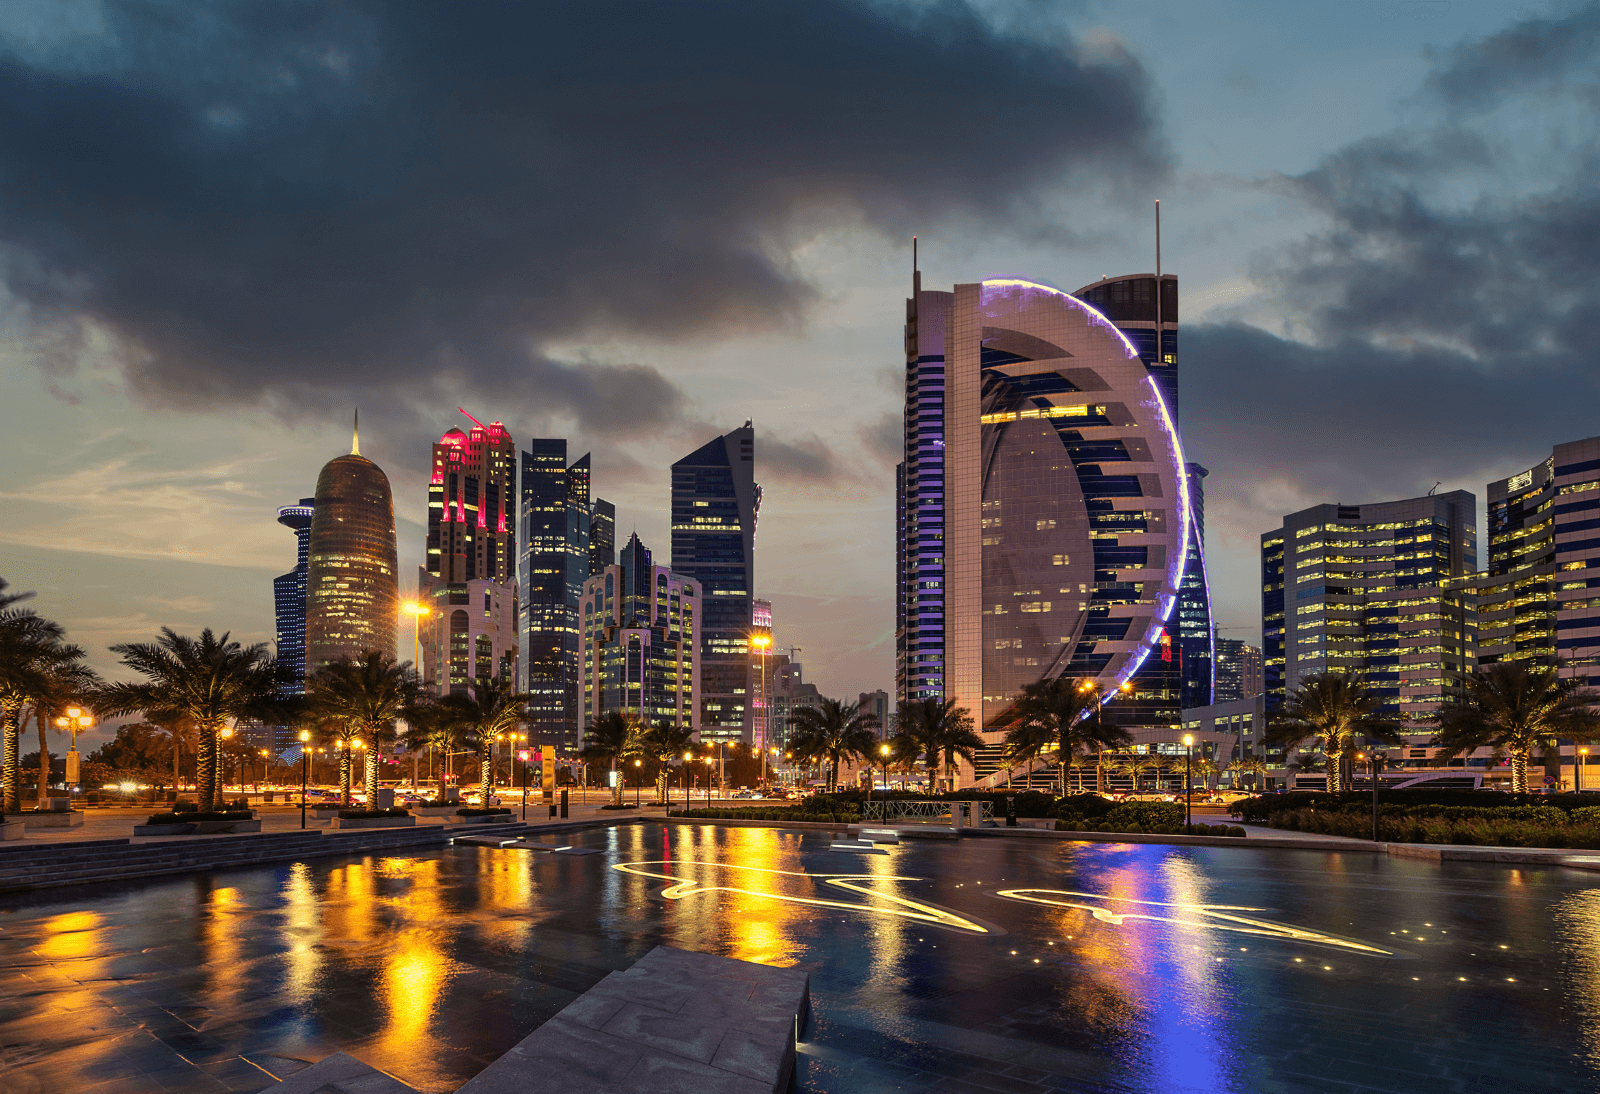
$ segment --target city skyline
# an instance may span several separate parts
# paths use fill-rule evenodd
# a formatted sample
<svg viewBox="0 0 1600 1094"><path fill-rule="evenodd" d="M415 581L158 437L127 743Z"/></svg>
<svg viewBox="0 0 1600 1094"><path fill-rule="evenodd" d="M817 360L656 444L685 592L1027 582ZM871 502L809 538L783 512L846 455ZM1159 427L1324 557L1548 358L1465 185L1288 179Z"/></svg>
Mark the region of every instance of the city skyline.
<svg viewBox="0 0 1600 1094"><path fill-rule="evenodd" d="M1070 40L1081 49L1003 94L1060 93L1058 78L1105 77L1123 114L995 140L1045 139L1047 149L1097 148L1055 181L986 179L984 208L894 176L853 189L824 158L815 191L846 195L839 215L793 227L809 193L788 190L785 209L759 208L771 253L728 243L710 265L739 284L677 279L650 231L632 231L616 284L557 254L544 264L572 281L527 328L492 314L480 339L438 353L402 321L402 342L375 337L394 315L344 296L311 313L269 290L305 274L240 251L190 252L182 263L147 247L131 279L125 251L105 251L73 301L13 284L4 390L17 477L1 556L13 587L33 590L104 671L117 672L106 645L210 625L255 642L273 638L272 605L258 590L290 566L275 507L305 494L358 388L372 392L368 449L394 482L403 574L414 574L425 524L426 444L438 437L437 407L463 404L505 421L515 436L562 436L596 455L595 476L620 512L618 535L668 542L665 463L746 418L762 431L763 586L789 642L805 647L808 678L838 696L893 686L893 470L901 388L895 372L912 233L930 282L952 285L1015 269L1070 291L1108 272L1154 268L1149 199L1164 198L1164 271L1183 275L1185 455L1204 466L1213 604L1222 636L1257 641L1256 538L1286 513L1328 500L1356 504L1468 488L1540 462L1555 444L1590 433L1578 421L1595 381L1582 369L1568 299L1594 275L1551 226L1583 222L1591 197L1570 151L1544 149L1511 122L1519 106L1549 107L1560 131L1574 105L1566 82L1591 55L1557 48L1596 21L1590 9L1563 4L1512 17L1500 5L1463 3L1429 17L1389 12L1380 42L1357 12L1311 12L1294 29L1227 14L1208 21L1177 6L1065 16L1060 26L991 22L965 39L972 48ZM163 276L170 269L242 270L265 291L260 321L292 315L306 367L286 365L274 341L236 330L200 285ZM9 17L0 30L24 66L79 78L72 28L36 33ZM48 269L71 273L74 258L18 220L32 209L23 170L11 174L0 235ZM748 240L753 206L724 190L732 222L673 191L660 199L715 241ZM423 276L388 299L422 300L442 275L425 230L420 267L368 247L350 253L389 277ZM95 236L79 214L117 174L56 176L65 228ZM1460 127L1510 139L1491 147L1492 183L1446 139ZM271 104L218 108L213 132L261 132ZM1354 93L1325 66L1302 65L1308 37L1363 73ZM549 290L497 257L504 288L540 299ZM1541 59L1537 82L1506 58L1511 40ZM789 174L789 150L767 141L752 153ZM523 362L501 336L521 330L538 352ZM3 154L25 168L37 149L20 138ZM1191 57L1161 51L1176 32L1196 44ZM1405 165L1382 154L1405 144L1427 153ZM1382 236L1395 244L1378 263L1361 249ZM1407 194L1422 212L1407 223L1392 214ZM156 294L145 312L127 290L142 283ZM1442 257L1471 246L1481 259L1465 266ZM917 82L931 103L956 92ZM185 314L176 327L148 318Z"/></svg>

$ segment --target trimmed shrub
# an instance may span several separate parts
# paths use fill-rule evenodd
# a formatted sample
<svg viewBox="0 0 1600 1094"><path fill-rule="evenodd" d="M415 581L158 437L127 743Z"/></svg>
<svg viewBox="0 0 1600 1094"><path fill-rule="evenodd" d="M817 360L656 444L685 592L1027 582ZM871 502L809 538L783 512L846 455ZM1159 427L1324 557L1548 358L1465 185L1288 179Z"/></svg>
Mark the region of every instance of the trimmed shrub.
<svg viewBox="0 0 1600 1094"><path fill-rule="evenodd" d="M339 819L370 819L384 817L402 817L411 815L408 809L401 807L395 807L387 809L343 809L338 812Z"/></svg>
<svg viewBox="0 0 1600 1094"><path fill-rule="evenodd" d="M251 820L249 811L209 812L200 812L195 809L185 810L186 811L155 814L149 817L145 823L149 825L179 824L188 823Z"/></svg>
<svg viewBox="0 0 1600 1094"><path fill-rule="evenodd" d="M1114 805L1104 816L1104 822L1112 831L1146 831L1182 825L1185 817L1185 809L1182 803L1154 802L1125 802Z"/></svg>
<svg viewBox="0 0 1600 1094"><path fill-rule="evenodd" d="M190 812L190 813L199 811L197 802L187 801L178 801L173 803L173 812L179 813Z"/></svg>

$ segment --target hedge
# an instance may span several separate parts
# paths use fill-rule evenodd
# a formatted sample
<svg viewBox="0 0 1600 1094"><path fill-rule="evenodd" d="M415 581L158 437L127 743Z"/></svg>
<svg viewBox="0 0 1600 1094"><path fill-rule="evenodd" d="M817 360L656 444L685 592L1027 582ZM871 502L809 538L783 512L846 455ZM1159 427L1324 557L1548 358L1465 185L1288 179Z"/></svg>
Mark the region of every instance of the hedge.
<svg viewBox="0 0 1600 1094"><path fill-rule="evenodd" d="M1518 795L1500 791L1407 789L1379 791L1380 808L1402 808L1418 811L1415 815L1449 815L1444 811L1457 808L1480 810L1532 806L1555 809L1570 813L1575 810L1600 807L1600 794ZM1269 819L1274 813L1311 808L1323 809L1345 807L1372 809L1371 791L1329 793L1318 791L1296 791L1291 793L1262 795L1237 800L1229 806L1230 813L1247 821L1271 823Z"/></svg>
<svg viewBox="0 0 1600 1094"><path fill-rule="evenodd" d="M861 820L859 813L847 812L802 812L797 809L697 809L674 812L671 816L684 818L760 820L829 823L855 823Z"/></svg>
<svg viewBox="0 0 1600 1094"><path fill-rule="evenodd" d="M251 820L251 815L248 810L223 812L200 812L195 809L151 815L145 823L149 825L181 824L203 822L234 821Z"/></svg>
<svg viewBox="0 0 1600 1094"><path fill-rule="evenodd" d="M1196 823L1185 826L1181 824L1147 827L1137 824L1118 825L1114 824L1075 824L1064 820L1057 822L1056 830L1067 832L1077 831L1116 834L1160 834L1167 835L1184 834L1235 837L1247 837L1247 831L1241 826L1217 825Z"/></svg>
<svg viewBox="0 0 1600 1094"><path fill-rule="evenodd" d="M1600 849L1600 822L1585 819L1570 823L1551 823L1545 820L1476 816L1397 817L1380 814L1377 833L1380 841L1405 843ZM1372 838L1372 815L1339 810L1302 809L1277 812L1272 826L1292 830L1365 839Z"/></svg>

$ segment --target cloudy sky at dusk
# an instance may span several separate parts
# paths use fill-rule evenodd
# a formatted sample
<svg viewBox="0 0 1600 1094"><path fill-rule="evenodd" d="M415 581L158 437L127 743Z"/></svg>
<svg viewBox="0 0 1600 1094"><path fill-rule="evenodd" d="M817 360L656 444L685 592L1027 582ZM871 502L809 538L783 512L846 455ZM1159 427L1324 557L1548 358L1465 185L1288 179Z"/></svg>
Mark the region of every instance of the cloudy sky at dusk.
<svg viewBox="0 0 1600 1094"><path fill-rule="evenodd" d="M899 457L903 316L915 233L928 288L1016 273L1066 288L1154 266L1151 201L1163 204L1163 268L1181 277L1181 425L1189 458L1205 463L1213 593L1223 634L1259 640L1256 537L1287 512L1323 501L1366 502L1483 484L1541 461L1553 443L1600 433L1594 351L1600 279L1600 5L1466 0L919 2L503 4L15 0L0 6L0 407L4 428L0 573L112 671L107 644L211 626L255 642L271 639L271 578L292 566L294 541L274 510L310 492L321 463L348 449L350 408L362 408L362 450L387 470L396 492L404 588L421 554L428 442L470 413L505 422L514 437L567 436L574 456L592 449L597 490L665 561L669 463L750 418L766 497L757 545L757 593L774 601L779 646L794 645L825 694L893 686L893 465Z"/></svg>

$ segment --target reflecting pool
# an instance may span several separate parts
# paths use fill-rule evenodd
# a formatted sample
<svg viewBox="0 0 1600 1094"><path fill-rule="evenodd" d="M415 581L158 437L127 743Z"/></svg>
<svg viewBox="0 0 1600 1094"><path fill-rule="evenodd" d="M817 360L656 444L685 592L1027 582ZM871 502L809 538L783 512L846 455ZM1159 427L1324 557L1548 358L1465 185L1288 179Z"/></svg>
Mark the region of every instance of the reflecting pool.
<svg viewBox="0 0 1600 1094"><path fill-rule="evenodd" d="M1600 876L1553 868L1424 863L1364 854L984 839L908 842L877 856L830 851L828 835L767 829L640 825L575 834L572 844L604 852L581 856L461 847L415 857L332 859L7 899L0 913L0 1092L258 1091L285 1059L315 1059L343 1049L429 1092L452 1090L613 969L625 968L657 943L809 970L815 1011L798 1074L802 1091L1185 1092L1579 1090L1600 1089Z"/></svg>

